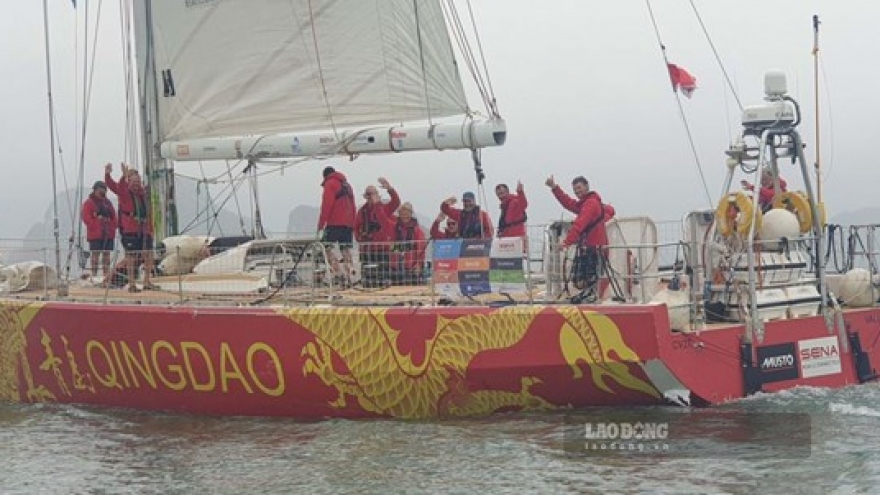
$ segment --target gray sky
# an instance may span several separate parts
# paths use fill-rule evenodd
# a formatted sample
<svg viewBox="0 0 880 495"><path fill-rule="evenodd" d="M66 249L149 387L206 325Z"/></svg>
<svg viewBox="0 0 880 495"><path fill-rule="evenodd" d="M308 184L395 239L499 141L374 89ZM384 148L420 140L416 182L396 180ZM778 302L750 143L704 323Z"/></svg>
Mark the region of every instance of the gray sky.
<svg viewBox="0 0 880 495"><path fill-rule="evenodd" d="M550 172L564 185L574 176L583 174L620 215L647 215L657 220L678 220L690 209L708 207L644 0L472 0L501 113L508 123L509 139L505 146L483 152L490 212L498 213L491 187L496 183L523 181L530 199L529 223L542 222L562 215L543 182ZM867 0L694 0L743 104L760 103L764 71L779 68L788 74L790 93L800 101L806 120L801 129L808 145L807 156L811 163L815 155L811 16L818 13L822 21L821 44L822 163L826 171L825 198L830 215L880 205L875 186L880 182L880 167L872 163L880 103L879 37L875 35L880 2ZM0 184L7 212L0 220L0 238L20 237L42 217L51 195L41 3L33 0L6 0L0 22L2 77L0 81L0 133L3 137L5 179ZM689 2L682 0L655 0L651 2L669 59L697 77L699 88L691 100L682 100L712 196L717 200L725 171L723 152L739 129L737 107ZM360 189L380 176L387 176L421 215L433 217L443 199L476 187L468 152L428 152L332 161ZM124 101L117 2L104 2L85 158L88 184L101 176L104 162L124 160ZM55 101L67 175L73 182L76 168L76 68L83 56L74 54L76 14L68 1L50 1ZM289 211L296 205L318 203L321 163L294 168L260 183L264 220L269 231L284 231ZM178 164L179 173L201 175L196 164ZM796 186L803 183L787 165L782 174Z"/></svg>

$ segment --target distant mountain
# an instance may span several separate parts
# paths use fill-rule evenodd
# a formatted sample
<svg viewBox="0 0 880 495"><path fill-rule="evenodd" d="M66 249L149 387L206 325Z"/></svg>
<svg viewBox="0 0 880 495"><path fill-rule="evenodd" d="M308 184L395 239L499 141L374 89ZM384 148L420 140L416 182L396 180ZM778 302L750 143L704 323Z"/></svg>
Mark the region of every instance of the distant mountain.
<svg viewBox="0 0 880 495"><path fill-rule="evenodd" d="M178 194L177 201L179 228L185 234L209 234L219 236L223 235L228 236L242 235L242 223L248 235L251 230L252 220L248 217L242 217L226 209L221 209L214 214L214 210L210 212L211 221L209 222L209 214L205 212L204 198L200 201L197 195L187 194ZM82 226L82 236L86 235L84 227L80 220L81 197L84 201L92 190L84 191L80 197L75 190L68 190L58 194L57 198L59 210L59 232L63 244L62 248L66 247L69 236L77 236L78 230ZM44 210L43 220L33 225L24 238L25 245L43 245L47 239L53 239L53 208L50 203ZM115 196L111 192L109 196L115 207L117 203ZM197 209L202 209L201 215L197 217ZM184 191L177 184L178 192Z"/></svg>
<svg viewBox="0 0 880 495"><path fill-rule="evenodd" d="M843 212L834 215L828 220L830 224L851 225L857 225L880 224L880 208L874 207L869 207L861 209Z"/></svg>

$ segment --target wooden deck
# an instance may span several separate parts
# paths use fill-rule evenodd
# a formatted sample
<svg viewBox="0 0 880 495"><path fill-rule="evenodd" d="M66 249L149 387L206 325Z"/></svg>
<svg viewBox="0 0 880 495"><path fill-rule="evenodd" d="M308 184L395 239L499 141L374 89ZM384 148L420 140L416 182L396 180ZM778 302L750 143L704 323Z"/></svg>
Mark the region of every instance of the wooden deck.
<svg viewBox="0 0 880 495"><path fill-rule="evenodd" d="M404 286L393 286L378 288L364 288L357 285L350 288L272 287L249 291L207 290L184 290L187 281L192 282L195 278L155 277L152 283L162 288L131 293L127 288L104 288L75 280L68 289L68 295L61 297L55 289L31 290L2 295L3 298L30 301L59 301L106 304L132 304L198 306L297 306L331 305L338 306L380 306L433 305L448 303L444 296L434 291L430 285ZM476 306L511 300L521 303L530 303L529 293L509 294L487 294L472 298L457 299L456 304ZM229 283L231 279L214 277L214 281L221 290L223 285ZM246 276L235 279L234 283L253 282L253 278ZM198 281L204 283L212 281L202 276ZM534 290L532 298L539 291Z"/></svg>

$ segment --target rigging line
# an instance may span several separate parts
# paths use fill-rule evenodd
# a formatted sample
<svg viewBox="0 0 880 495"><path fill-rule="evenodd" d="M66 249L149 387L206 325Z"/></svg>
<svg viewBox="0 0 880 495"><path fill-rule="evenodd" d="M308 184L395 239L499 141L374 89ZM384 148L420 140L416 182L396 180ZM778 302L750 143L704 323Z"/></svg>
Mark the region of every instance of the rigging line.
<svg viewBox="0 0 880 495"><path fill-rule="evenodd" d="M244 223L244 221L242 217L240 201L237 195L237 184L233 184L232 187L231 196L235 199L235 203L241 229L243 234L247 235L246 229ZM227 171L230 181L232 181L232 172L228 160L226 161L227 167ZM228 199L221 204L221 208L228 200ZM247 168L242 172L243 175Z"/></svg>
<svg viewBox="0 0 880 495"><path fill-rule="evenodd" d="M491 107L494 116L500 116L497 106L497 102L487 63L482 45L481 38L477 29L475 18L470 0L468 0L467 5L477 45L477 50L483 65L483 72L485 75L486 84L489 94Z"/></svg>
<svg viewBox="0 0 880 495"><path fill-rule="evenodd" d="M339 140L339 132L333 114L332 108L330 101L324 76L324 71L318 41L313 4L312 0L308 1L309 18L312 35L312 40L315 52L315 58L318 70L321 88L328 119L335 135Z"/></svg>
<svg viewBox="0 0 880 495"><path fill-rule="evenodd" d="M474 82L488 113L494 115L488 91L482 78L472 50L469 45L466 34L456 8L450 3L445 11L450 23L450 27L453 31L453 36L462 55L462 59Z"/></svg>
<svg viewBox="0 0 880 495"><path fill-rule="evenodd" d="M649 0L645 0L647 8L654 30L657 41L663 55L664 60L668 62L665 51L666 49L662 41L659 30L654 13Z"/></svg>
<svg viewBox="0 0 880 495"><path fill-rule="evenodd" d="M215 184L224 184L230 181L221 178L227 176L229 172L224 171L213 177L207 177L204 173L204 169L202 169L203 175L202 177L195 177L175 171L174 175L177 177L183 178L195 181L209 182ZM231 166L233 170L245 162L244 159L239 159L235 164ZM228 169L229 160L225 160ZM199 164L202 165L202 160L199 160Z"/></svg>
<svg viewBox="0 0 880 495"><path fill-rule="evenodd" d="M219 212L216 208L213 202L213 199L210 192L210 184L206 182L204 184L206 201L205 210L205 218L207 227L206 231L207 235L210 235L215 224L207 222L211 218L212 208L213 210L213 218L217 218ZM203 162L200 159L199 166L203 176L205 175ZM223 235L222 228L218 222L215 223L222 236ZM196 215L200 217L200 212L197 207ZM200 184L196 186L200 189Z"/></svg>
<svg viewBox="0 0 880 495"><path fill-rule="evenodd" d="M221 230L219 224L218 214L233 196L238 201L235 190L243 181L243 179L233 183L227 184L221 194L226 194L227 189L230 191L225 200L220 203L219 208L211 198L211 206L214 210L214 216L206 215L206 219L202 222L198 222L194 219L188 223L184 230L189 230L202 223L206 223L208 232L212 231L215 224L218 226L218 230ZM243 228L242 233L247 236L247 232ZM244 222L239 213L239 218L242 224ZM206 211L210 210L209 207Z"/></svg>
<svg viewBox="0 0 880 495"><path fill-rule="evenodd" d="M48 10L48 4L47 0L43 0L42 5L45 67L46 73L46 91L50 130L50 155L52 179L52 191L53 195L52 199L53 211L53 232L55 253L55 269L56 271L55 278L60 288L64 283L61 278L61 256L57 193L57 176L55 154L54 133L52 128L54 125L54 109L52 93L52 81L51 68L49 19Z"/></svg>
<svg viewBox="0 0 880 495"><path fill-rule="evenodd" d="M714 204L707 183L703 169L690 127L682 104L680 95L670 75L670 82L672 85L680 117L685 129L690 149L696 163L701 182L710 207ZM665 66L666 71L669 72L669 61L666 54L666 48L662 40L653 10L650 3L650 0L646 0L646 4L650 17Z"/></svg>
<svg viewBox="0 0 880 495"><path fill-rule="evenodd" d="M451 39L454 40L459 50L464 66L471 75L472 80L474 81L488 112L490 107L486 103L487 97L479 79L476 74L475 68L470 56L469 49L466 42L463 28L455 6L451 0L440 4L445 19L451 32ZM468 107L467 111L471 111Z"/></svg>
<svg viewBox="0 0 880 495"><path fill-rule="evenodd" d="M84 93L81 141L79 161L78 189L77 193L78 199L78 203L82 203L83 199L85 156L85 147L91 98L93 86L95 69L97 41L100 27L103 0L99 0L95 23L94 36L91 47L91 60L89 64L88 43L84 53L87 72L83 75L87 82L84 88ZM78 237L81 237L81 222L77 222L78 226Z"/></svg>
<svg viewBox="0 0 880 495"><path fill-rule="evenodd" d="M215 205L208 189L209 181L179 174L174 174L178 177L181 177L196 182L198 188L198 184L204 183L206 186L207 193L210 204L206 206L206 216L205 220L199 220L201 212L198 208L196 212L196 218L190 220L186 227L184 227L184 231L188 231L201 223L205 223L208 227L209 233L213 228L211 221L211 209L213 208L215 221L219 211L226 203L230 196L226 196L227 200L223 202L219 208ZM230 194L234 194L234 187L244 179L239 179L233 183L228 183L224 182L224 186L219 195L226 195L228 190ZM199 166L204 170L202 161L199 161Z"/></svg>
<svg viewBox="0 0 880 495"><path fill-rule="evenodd" d="M706 38L724 76L724 77L739 108L742 112L743 106L729 76L718 52L711 38L700 14L695 4L694 0L688 0Z"/></svg>

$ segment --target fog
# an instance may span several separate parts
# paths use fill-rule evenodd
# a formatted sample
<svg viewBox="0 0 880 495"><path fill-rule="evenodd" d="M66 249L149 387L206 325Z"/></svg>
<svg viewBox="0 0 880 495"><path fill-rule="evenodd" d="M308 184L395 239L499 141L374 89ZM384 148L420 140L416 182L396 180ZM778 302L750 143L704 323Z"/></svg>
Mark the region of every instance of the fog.
<svg viewBox="0 0 880 495"><path fill-rule="evenodd" d="M691 99L680 98L711 198L705 193L645 1L557 0L542 2L519 0L477 0L472 2L498 106L510 129L506 145L483 151L489 212L499 211L491 190L495 183L523 181L530 200L529 222L539 224L563 214L543 183L550 173L562 184L582 174L621 215L647 215L657 220L678 220L689 210L714 206L726 171L723 153L738 130L737 97L745 105L761 102L764 71L777 68L787 73L790 94L800 101L805 120L802 127L809 162L816 160L812 14L821 17L820 120L825 199L830 214L878 205L875 189L880 173L873 163L876 115L880 109L880 66L873 60L880 49L873 22L880 17L880 3L867 1L694 0L699 19L688 1L654 0L651 4L668 59L696 76L698 88ZM69 1L50 2L51 50L55 109L57 113L59 191L74 186L80 153L85 159L86 185L101 177L104 163L127 159L125 91L117 2L90 2L88 13L95 23L102 3L85 141L81 141L83 109L76 103L82 91L84 0L75 11ZM0 105L4 179L0 185L7 213L0 218L0 237L20 237L45 215L52 196L45 63L41 3L30 0L6 0L0 27L3 39ZM360 190L381 175L389 178L422 216L433 217L445 197L476 189L470 153L443 151L331 160ZM294 206L319 202L322 163L303 164L260 182L263 218L268 231L283 231ZM199 177L199 165L181 163L177 172ZM788 165L782 172L796 188L803 182ZM734 84L735 96L725 81L722 66ZM195 196L195 185L178 193ZM700 18L722 64L716 57L700 22Z"/></svg>

